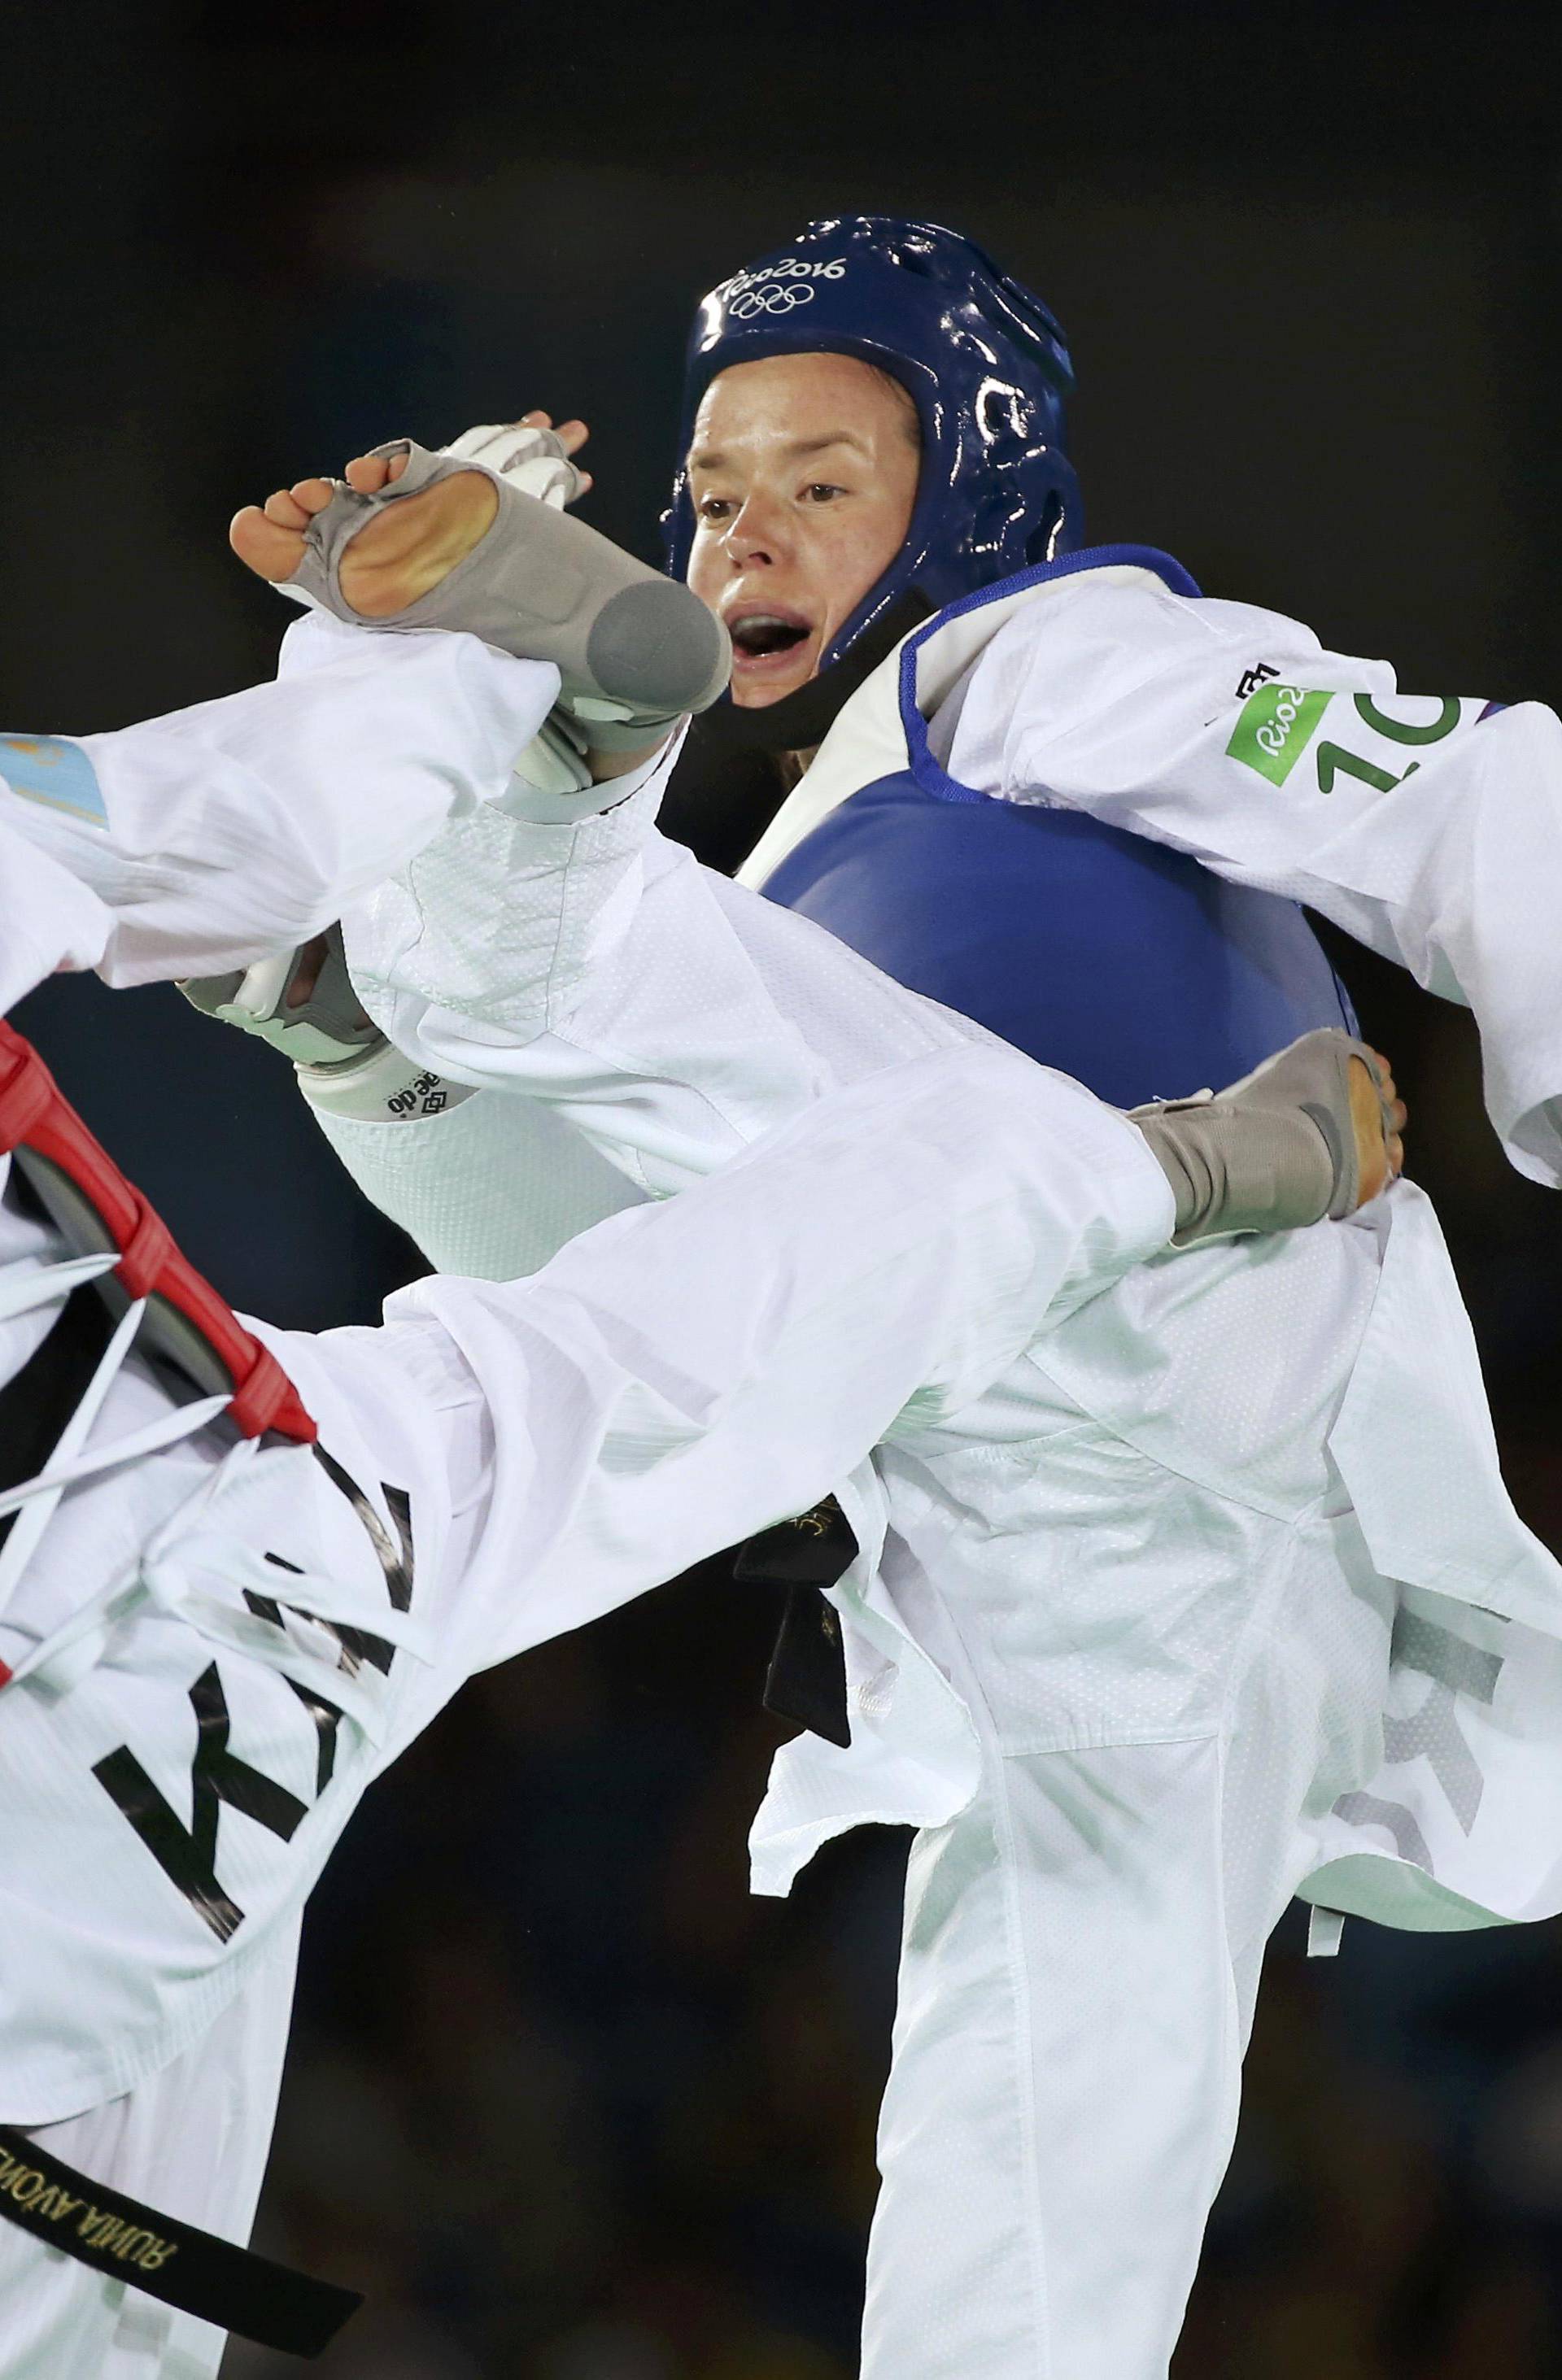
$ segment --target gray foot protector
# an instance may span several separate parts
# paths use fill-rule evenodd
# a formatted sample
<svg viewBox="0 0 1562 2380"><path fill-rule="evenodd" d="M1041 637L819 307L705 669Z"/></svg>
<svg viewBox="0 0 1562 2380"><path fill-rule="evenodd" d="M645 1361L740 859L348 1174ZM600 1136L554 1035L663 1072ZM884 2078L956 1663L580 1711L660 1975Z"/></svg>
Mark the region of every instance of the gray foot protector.
<svg viewBox="0 0 1562 2380"><path fill-rule="evenodd" d="M287 585L304 591L341 620L376 629L461 628L518 657L552 662L561 672L564 702L597 750L621 751L645 745L684 713L702 710L725 690L730 671L730 644L724 627L688 589L649 568L573 517L507 486L491 472L500 507L486 535L439 585L391 617L367 621L348 603L338 583L341 560L350 541L380 511L458 473L484 469L469 459L437 455L400 439L371 450L381 456L409 455L404 476L378 495L363 495L344 485L305 532L305 556Z"/></svg>
<svg viewBox="0 0 1562 2380"><path fill-rule="evenodd" d="M230 974L179 981L177 989L198 1010L271 1042L298 1062L323 1068L356 1063L387 1047L384 1037L364 1013L349 980L339 924L326 929L325 949L308 996L296 1005L288 998L311 943Z"/></svg>
<svg viewBox="0 0 1562 2380"><path fill-rule="evenodd" d="M445 1078L398 1052L361 1009L348 971L339 924L325 929L324 949L309 992L295 1004L290 997L306 961L316 957L314 941L255 963L249 970L179 981L176 987L197 1010L266 1040L293 1061L311 1104L323 1112L368 1123L419 1122L453 1109L472 1095L472 1087Z"/></svg>
<svg viewBox="0 0 1562 2380"><path fill-rule="evenodd" d="M1360 1058L1382 1093L1382 1075L1376 1058L1366 1046L1337 1028L1321 1028L1302 1037L1238 1083L1215 1095L1205 1092L1184 1101L1157 1102L1130 1111L1170 1182L1177 1198L1176 1247L1243 1232L1278 1232L1352 1213L1361 1202L1361 1183L1349 1096L1349 1062ZM1385 1140L1393 1127L1385 1103L1380 1100Z"/></svg>

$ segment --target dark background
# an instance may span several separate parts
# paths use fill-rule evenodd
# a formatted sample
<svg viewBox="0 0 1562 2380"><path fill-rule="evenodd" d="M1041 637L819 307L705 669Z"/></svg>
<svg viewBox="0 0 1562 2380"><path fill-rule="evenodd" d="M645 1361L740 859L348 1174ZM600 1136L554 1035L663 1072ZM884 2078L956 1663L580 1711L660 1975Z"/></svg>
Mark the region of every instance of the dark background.
<svg viewBox="0 0 1562 2380"><path fill-rule="evenodd" d="M159 712L267 674L283 612L226 552L231 510L389 433L441 439L537 403L590 419L597 525L650 553L669 468L682 338L698 294L813 212L886 207L968 228L1059 310L1080 374L1072 436L1094 535L1165 546L1213 592L1292 611L1338 649L1393 658L1407 690L1558 697L1559 36L1541 11L948 8L551 14L328 0L34 9L0 34L0 227L6 261L0 382L0 606L9 725L79 732ZM769 1610L708 1574L476 1683L358 1816L316 1904L262 2244L372 2289L375 2308L319 2368L337 2380L848 2380L892 1988L899 1842L883 1834L836 1846L783 1907L745 1899L741 1841L776 1731L755 1707ZM1179 2380L1452 2380L1562 2374L1562 1938L1554 1927L1432 1941L1350 1926L1336 1963L1308 1966L1288 1924L1271 1960L1239 2143L1177 2368ZM22 1014L90 1116L235 1301L290 1325L363 1319L416 1263L403 1240L353 1199L272 1054L196 1019L165 990L114 997L75 981L37 994ZM1514 1490L1535 1527L1562 1542L1556 1346L1562 1209L1506 1169L1480 1110L1478 1057L1465 1020L1348 948L1342 965L1416 1109L1413 1172L1437 1196L1476 1318ZM233 2380L276 2380L285 2366L236 2348Z"/></svg>

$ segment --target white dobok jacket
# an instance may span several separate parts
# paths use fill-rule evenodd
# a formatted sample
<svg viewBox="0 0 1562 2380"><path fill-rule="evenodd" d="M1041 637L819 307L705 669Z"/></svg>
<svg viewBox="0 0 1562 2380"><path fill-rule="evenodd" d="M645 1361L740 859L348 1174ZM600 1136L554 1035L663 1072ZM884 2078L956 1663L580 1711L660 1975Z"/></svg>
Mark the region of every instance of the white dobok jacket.
<svg viewBox="0 0 1562 2380"><path fill-rule="evenodd" d="M864 1819L938 1825L966 1803L979 1766L968 1700L978 1690L1007 1751L1218 1733L1276 1641L1270 1621L1347 1608L1352 1575L1390 1583L1400 1605L1389 1677L1341 1626L1284 1658L1338 1667L1336 1705L1321 1686L1314 1784L1371 1700L1374 1759L1341 1791L1301 1795L1296 1876L1311 1899L1409 1926L1448 1927L1542 1915L1562 1903L1562 1574L1514 1512L1502 1485L1470 1330L1429 1202L1406 1183L1354 1222L1154 1262L1092 1304L958 1419L902 1440L838 1488L862 1552L841 1586L853 1736L849 1752L808 1736L782 1751L752 1838L756 1888L780 1891L823 1840ZM706 872L654 833L655 779L637 793L599 788L595 816L527 815L524 791L445 833L347 919L348 960L366 1003L401 1052L480 1095L416 1123L322 1120L351 1172L436 1262L498 1273L539 1262L567 1203L582 1225L626 1199L678 1190L815 1098L908 1052L982 1038L974 1026L899 990L813 926ZM1196 851L1214 868L1304 898L1476 1010L1495 1122L1523 1171L1561 1182L1562 965L1549 916L1562 803L1562 732L1549 711L1400 698L1387 666L1327 655L1304 628L1248 608L1170 596L1148 571L1088 572L985 610L933 636L919 657L930 742L964 780L1009 798L1070 802ZM757 877L833 798L905 761L892 656L852 700L751 864Z"/></svg>
<svg viewBox="0 0 1562 2380"><path fill-rule="evenodd" d="M964 1407L1038 1335L1169 1236L1173 1199L1141 1135L1097 1100L1004 1051L933 1047L773 1135L763 1163L737 1165L661 1211L627 1214L564 1252L546 1278L519 1285L433 1280L394 1298L384 1329L305 1335L259 1326L321 1428L320 1447L239 1440L206 1426L222 1397L180 1406L139 1354L126 1356L73 1462L85 1465L53 1510L46 1469L0 1549L0 2119L40 2124L102 2104L181 2052L280 1945L361 1790L472 1672L595 1616L713 1549L825 1494L843 1447L857 1462L909 1412L922 1422ZM556 698L557 674L451 637L384 639L338 632L317 672L113 735L0 741L0 990L8 1002L52 968L94 966L117 983L238 966L314 932L453 815L470 822ZM226 1916L189 1898L100 1780L104 1755L137 1761L182 1836L198 1732L193 1682L210 1665L231 1710L234 1748L292 1813L283 1824L224 1807L214 1852ZM10 1196L0 1160L0 1382L15 1376L82 1274L50 1227ZM345 1628L385 1641L387 1666L350 1655ZM341 1715L323 1775L312 1706Z"/></svg>

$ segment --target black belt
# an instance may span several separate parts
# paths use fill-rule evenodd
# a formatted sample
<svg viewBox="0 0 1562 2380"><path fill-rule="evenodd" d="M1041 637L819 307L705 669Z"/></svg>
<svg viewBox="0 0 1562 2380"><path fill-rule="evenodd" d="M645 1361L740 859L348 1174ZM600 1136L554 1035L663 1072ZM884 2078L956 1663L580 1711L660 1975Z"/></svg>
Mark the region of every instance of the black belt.
<svg viewBox="0 0 1562 2380"><path fill-rule="evenodd" d="M175 2308L275 2350L308 2358L320 2354L363 2300L355 2292L313 2279L116 2192L51 2155L24 2131L0 2126L0 2215L44 2242L112 2279L126 2282Z"/></svg>
<svg viewBox="0 0 1562 2380"><path fill-rule="evenodd" d="M765 1708L792 1719L845 1749L851 1742L844 1654L838 1615L822 1590L836 1584L859 1553L856 1536L833 1495L806 1513L776 1524L750 1539L738 1552L732 1573L738 1580L784 1584L788 1595L763 1694Z"/></svg>

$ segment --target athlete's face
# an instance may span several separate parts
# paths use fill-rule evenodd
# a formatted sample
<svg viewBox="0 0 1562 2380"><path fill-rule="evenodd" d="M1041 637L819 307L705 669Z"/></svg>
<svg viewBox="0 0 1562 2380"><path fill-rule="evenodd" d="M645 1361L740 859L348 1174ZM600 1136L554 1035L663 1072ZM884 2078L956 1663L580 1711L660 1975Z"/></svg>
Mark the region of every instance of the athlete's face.
<svg viewBox="0 0 1562 2380"><path fill-rule="evenodd" d="M688 584L730 629L734 645L733 700L749 708L773 703L812 678L836 633L898 552L909 527L921 465L915 407L896 384L856 358L824 353L764 358L733 367L714 380L699 409L688 466L696 525Z"/></svg>

